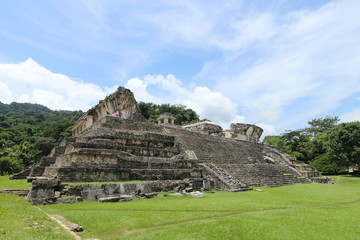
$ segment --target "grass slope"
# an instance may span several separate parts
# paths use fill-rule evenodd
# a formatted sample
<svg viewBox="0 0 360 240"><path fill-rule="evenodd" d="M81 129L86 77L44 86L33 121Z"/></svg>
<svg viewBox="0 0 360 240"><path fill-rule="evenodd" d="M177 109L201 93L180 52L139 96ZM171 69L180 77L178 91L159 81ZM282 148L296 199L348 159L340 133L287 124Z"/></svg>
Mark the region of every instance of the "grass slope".
<svg viewBox="0 0 360 240"><path fill-rule="evenodd" d="M78 234L84 238L113 239L358 239L360 232L358 225L360 221L360 178L342 177L336 177L337 185L307 184L273 188L262 188L265 192L257 192L253 191L236 193L224 192L217 192L213 194L207 194L206 198L174 197L159 197L152 199L136 199L130 202L110 203L82 202L69 205L56 205L42 206L41 208L51 214L59 214L74 222L79 224L85 228L85 232Z"/></svg>
<svg viewBox="0 0 360 240"><path fill-rule="evenodd" d="M0 239L13 240L24 239L28 240L43 239L54 239L65 240L74 238L69 233L64 230L56 223L38 209L37 209L25 200L24 197L20 197L15 195L5 194L0 194Z"/></svg>

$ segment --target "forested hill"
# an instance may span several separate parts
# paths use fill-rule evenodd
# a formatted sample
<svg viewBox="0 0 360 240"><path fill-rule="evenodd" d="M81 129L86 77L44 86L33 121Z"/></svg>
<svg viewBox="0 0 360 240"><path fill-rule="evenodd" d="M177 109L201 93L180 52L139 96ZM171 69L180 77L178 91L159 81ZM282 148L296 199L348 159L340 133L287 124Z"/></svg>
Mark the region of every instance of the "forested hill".
<svg viewBox="0 0 360 240"><path fill-rule="evenodd" d="M83 113L82 111L54 111L44 106L38 104L22 103L14 103L8 104L0 103L0 169L7 169L6 166L1 167L1 165L9 165L7 172L16 172L37 161L44 155L48 155L53 147L61 141L66 136L70 135L70 129Z"/></svg>

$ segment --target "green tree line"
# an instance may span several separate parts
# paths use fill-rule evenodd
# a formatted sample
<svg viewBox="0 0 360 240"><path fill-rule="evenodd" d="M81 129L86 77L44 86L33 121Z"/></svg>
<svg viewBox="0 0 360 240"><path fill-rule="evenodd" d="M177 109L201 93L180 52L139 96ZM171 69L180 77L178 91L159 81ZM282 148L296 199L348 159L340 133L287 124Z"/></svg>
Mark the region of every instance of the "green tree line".
<svg viewBox="0 0 360 240"><path fill-rule="evenodd" d="M332 117L328 116L324 118L314 119L308 122L308 126L302 129L294 130L289 130L278 136L266 136L263 141L263 142L277 147L287 154L309 164L324 173L338 173L346 170L350 167L354 168L358 168L360 163L360 121L339 124L339 117Z"/></svg>
<svg viewBox="0 0 360 240"><path fill-rule="evenodd" d="M198 115L194 110L186 108L186 106L182 105L177 105L163 104L159 105L152 103L139 102L139 108L143 116L147 119L152 122L157 123L157 118L158 118L160 114L167 112L173 114L176 119L175 122L176 125L182 125L190 123L199 120L199 116Z"/></svg>
<svg viewBox="0 0 360 240"><path fill-rule="evenodd" d="M66 136L71 135L70 130L73 125L83 113L82 111L53 111L41 105L26 103L14 103L8 104L0 103L0 174L2 175L20 171L32 164L40 160L41 157L49 154L52 148L60 142Z"/></svg>

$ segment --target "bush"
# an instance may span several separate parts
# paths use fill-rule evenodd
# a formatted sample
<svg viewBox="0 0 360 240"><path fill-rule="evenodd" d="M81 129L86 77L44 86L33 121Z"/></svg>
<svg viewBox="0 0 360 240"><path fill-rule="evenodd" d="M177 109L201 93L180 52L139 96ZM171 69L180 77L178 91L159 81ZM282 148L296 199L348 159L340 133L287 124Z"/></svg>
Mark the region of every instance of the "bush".
<svg viewBox="0 0 360 240"><path fill-rule="evenodd" d="M5 157L1 157L0 160L0 172L1 176L5 176L3 175L8 174L12 173L12 163L10 159L11 158Z"/></svg>

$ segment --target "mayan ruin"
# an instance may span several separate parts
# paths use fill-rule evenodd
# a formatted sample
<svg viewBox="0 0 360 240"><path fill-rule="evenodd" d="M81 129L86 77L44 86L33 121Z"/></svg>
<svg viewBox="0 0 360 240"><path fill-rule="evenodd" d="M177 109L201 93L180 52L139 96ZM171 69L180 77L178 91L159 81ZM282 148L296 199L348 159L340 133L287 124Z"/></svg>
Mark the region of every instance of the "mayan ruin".
<svg viewBox="0 0 360 240"><path fill-rule="evenodd" d="M132 92L120 86L116 92L107 97L85 113L72 129L72 136L67 138L58 146L54 148L49 156L44 156L41 161L23 173L15 174L14 179L26 176L29 180L40 179L55 179L68 182L89 182L98 181L102 182L138 180L151 181L194 179L212 180L216 190L240 191L249 189L249 186L263 186L272 187L316 181L325 181L317 170L301 162L289 159L276 148L263 144L259 142L263 130L255 125L236 123L231 124L231 130L223 131L221 127L207 120L183 126L174 126L174 117L168 113L162 114L158 119L158 124L151 123L142 116Z"/></svg>

